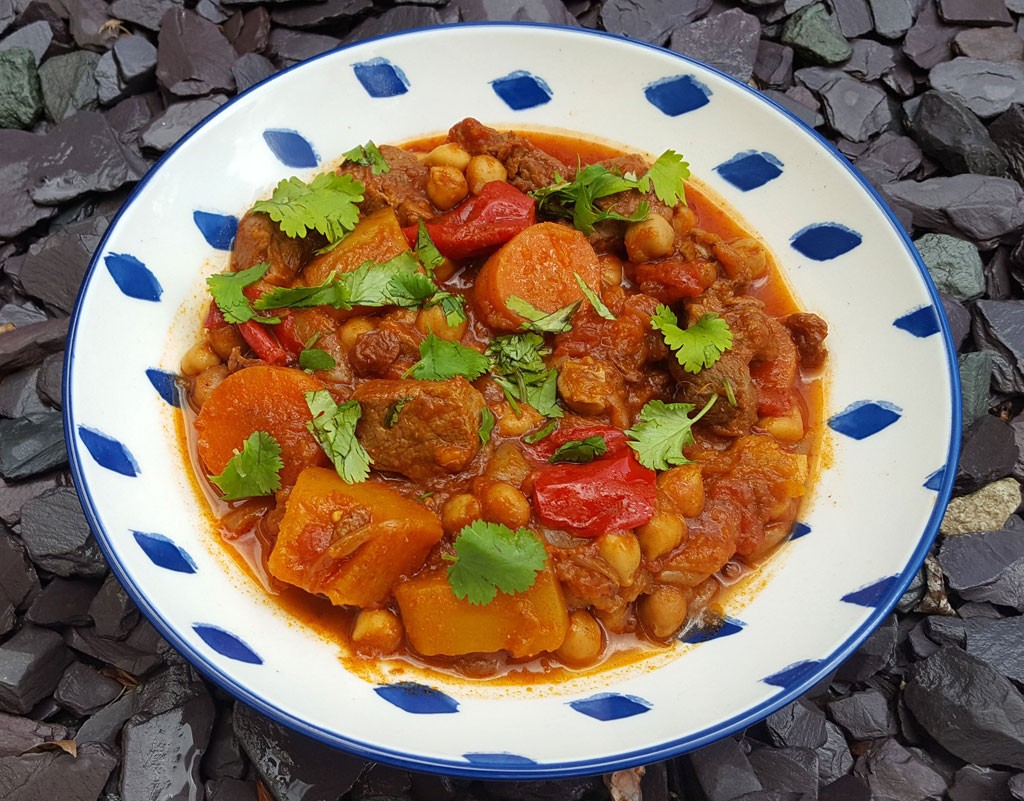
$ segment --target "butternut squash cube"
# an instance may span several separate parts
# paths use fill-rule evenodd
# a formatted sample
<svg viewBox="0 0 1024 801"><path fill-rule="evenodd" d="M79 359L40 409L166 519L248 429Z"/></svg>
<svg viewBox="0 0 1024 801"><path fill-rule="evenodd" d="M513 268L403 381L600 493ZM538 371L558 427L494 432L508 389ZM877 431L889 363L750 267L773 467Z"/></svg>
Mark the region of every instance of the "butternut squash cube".
<svg viewBox="0 0 1024 801"><path fill-rule="evenodd" d="M400 226L395 212L390 208L383 208L361 219L355 227L337 246L313 259L303 272L301 283L312 287L323 282L332 273L343 273L353 271L367 261L383 262L411 249Z"/></svg>

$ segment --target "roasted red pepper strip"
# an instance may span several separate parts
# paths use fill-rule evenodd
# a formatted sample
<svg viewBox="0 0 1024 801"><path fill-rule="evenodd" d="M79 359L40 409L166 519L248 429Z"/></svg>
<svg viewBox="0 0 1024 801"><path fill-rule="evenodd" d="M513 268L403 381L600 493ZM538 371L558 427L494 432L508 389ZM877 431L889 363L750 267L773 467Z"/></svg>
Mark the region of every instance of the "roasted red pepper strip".
<svg viewBox="0 0 1024 801"><path fill-rule="evenodd" d="M304 344L300 339L297 331L295 319L292 315L282 316L280 324L275 327L274 334L281 345L296 358L297 358L304 348Z"/></svg>
<svg viewBox="0 0 1024 801"><path fill-rule="evenodd" d="M485 185L479 194L468 198L449 212L425 224L430 237L441 254L449 259L458 260L485 255L506 242L518 233L536 222L536 210L534 200L505 181L494 181ZM403 230L411 246L416 246L417 226L410 226Z"/></svg>
<svg viewBox="0 0 1024 801"><path fill-rule="evenodd" d="M602 436L608 449L600 458L607 459L620 455L628 450L628 445L624 432L613 427L598 425L573 428L561 428L534 445L528 447L530 451L537 459L547 462L558 448L571 441L580 441L592 436Z"/></svg>
<svg viewBox="0 0 1024 801"><path fill-rule="evenodd" d="M211 300L207 314L204 323L204 328L208 330L213 330L221 328L228 324L216 302Z"/></svg>
<svg viewBox="0 0 1024 801"><path fill-rule="evenodd" d="M638 463L627 445L622 452L615 446L616 455L607 455L587 464L560 464L541 467L534 473L533 488L534 507L540 520L551 527L561 529L580 537L595 537L609 532L629 530L649 522L655 512L656 473ZM611 454L614 445L606 438ZM577 429L576 434L588 429Z"/></svg>
<svg viewBox="0 0 1024 801"><path fill-rule="evenodd" d="M239 332L246 342L259 358L268 364L275 365L287 365L290 360L288 354L281 346L275 337L262 326L253 320L249 320L237 326Z"/></svg>

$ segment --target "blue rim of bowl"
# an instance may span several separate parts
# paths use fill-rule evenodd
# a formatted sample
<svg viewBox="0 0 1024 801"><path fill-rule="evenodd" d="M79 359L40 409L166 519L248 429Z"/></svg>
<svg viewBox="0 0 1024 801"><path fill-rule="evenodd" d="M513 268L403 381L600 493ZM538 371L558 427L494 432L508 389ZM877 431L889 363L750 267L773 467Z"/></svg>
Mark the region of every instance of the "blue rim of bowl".
<svg viewBox="0 0 1024 801"><path fill-rule="evenodd" d="M545 29L571 35L600 37L621 44L655 51L714 74L766 105L812 136L813 140L838 162L884 214L918 269L936 309L943 310L941 299L922 260L899 221L876 191L834 146L812 128L783 107L724 72L663 47L596 30L543 23L507 22L480 22L431 26L379 36L344 45L282 70L232 98L184 136L146 173L122 205L97 247L79 291L70 321L62 382L65 437L71 472L87 521L110 566L135 603L164 638L200 672L238 700L292 730L365 759L383 762L406 769L478 779L546 779L603 773L664 760L699 748L758 722L798 698L831 674L888 616L920 568L933 543L952 490L959 455L961 434L961 400L956 351L944 312L938 315L946 355L953 414L948 453L936 502L911 559L866 620L842 644L819 662L817 668L799 683L717 725L684 737L645 748L587 760L529 765L494 766L409 754L355 741L300 720L253 693L212 664L163 619L118 561L81 471L81 458L75 432L73 396L70 391L71 366L74 360L74 346L83 300L98 264L98 260L121 217L160 168L197 133L238 100L292 70L349 49L377 41L428 35L439 30L505 28Z"/></svg>

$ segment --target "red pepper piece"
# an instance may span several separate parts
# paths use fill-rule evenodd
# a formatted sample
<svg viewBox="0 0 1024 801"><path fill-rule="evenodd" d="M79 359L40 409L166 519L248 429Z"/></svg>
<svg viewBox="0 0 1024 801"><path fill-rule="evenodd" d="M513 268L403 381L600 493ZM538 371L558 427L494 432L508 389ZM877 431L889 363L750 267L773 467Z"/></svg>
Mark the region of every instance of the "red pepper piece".
<svg viewBox="0 0 1024 801"><path fill-rule="evenodd" d="M273 334L252 319L238 325L238 330L246 342L259 358L268 364L275 365L286 365L289 361L288 353L283 349Z"/></svg>
<svg viewBox="0 0 1024 801"><path fill-rule="evenodd" d="M757 411L760 416L783 416L790 411L794 400L790 385L791 375L791 366L781 359L772 361L752 363L750 367L751 378L757 390Z"/></svg>
<svg viewBox="0 0 1024 801"><path fill-rule="evenodd" d="M292 315L282 316L280 324L275 327L274 333L279 343L290 353L297 358L304 348L304 344L299 337L296 326L295 318Z"/></svg>
<svg viewBox="0 0 1024 801"><path fill-rule="evenodd" d="M515 235L536 222L535 202L532 198L504 181L494 181L485 185L479 194L468 198L449 212L425 224L430 237L441 254L449 259L458 260L485 255L511 239ZM411 246L416 244L417 226L409 226L403 230Z"/></svg>
<svg viewBox="0 0 1024 801"><path fill-rule="evenodd" d="M636 281L641 291L666 304L672 304L682 299L696 297L702 294L706 288L706 278L697 262L681 261L677 259L669 259L664 261L640 264L636 269Z"/></svg>
<svg viewBox="0 0 1024 801"><path fill-rule="evenodd" d="M213 330L221 328L228 324L225 319L221 311L215 301L211 300L207 314L204 321L204 328L208 330Z"/></svg>
<svg viewBox="0 0 1024 801"><path fill-rule="evenodd" d="M541 521L552 527L561 529L580 537L596 537L609 532L628 530L649 522L655 511L656 473L638 463L627 446L627 451L610 458L606 456L587 464L560 464L543 467L534 472L533 493L534 506Z"/></svg>
<svg viewBox="0 0 1024 801"><path fill-rule="evenodd" d="M597 425L573 428L561 428L533 446L529 446L533 454L538 459L547 462L558 448L571 441L578 441L595 436L603 436L607 449L601 458L606 459L618 456L628 451L628 445L624 432L614 427Z"/></svg>

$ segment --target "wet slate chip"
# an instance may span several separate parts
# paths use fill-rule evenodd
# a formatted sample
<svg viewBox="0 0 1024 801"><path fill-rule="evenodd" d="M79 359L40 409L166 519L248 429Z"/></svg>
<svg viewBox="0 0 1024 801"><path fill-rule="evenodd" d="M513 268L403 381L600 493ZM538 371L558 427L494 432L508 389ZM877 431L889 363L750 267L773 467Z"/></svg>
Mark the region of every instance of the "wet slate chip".
<svg viewBox="0 0 1024 801"><path fill-rule="evenodd" d="M758 45L761 26L757 17L740 9L732 9L707 17L684 26L675 27L668 44L671 49L714 67L744 82L749 81L753 73L754 63L758 55Z"/></svg>
<svg viewBox="0 0 1024 801"><path fill-rule="evenodd" d="M169 11L162 20L158 41L156 77L161 87L171 95L179 97L192 97L205 95L215 92L233 91L235 87L231 67L237 55L231 45L217 26L192 11L178 9Z"/></svg>
<svg viewBox="0 0 1024 801"><path fill-rule="evenodd" d="M24 715L40 700L52 693L71 658L60 635L48 629L26 625L8 641L0 645L0 710Z"/></svg>
<svg viewBox="0 0 1024 801"><path fill-rule="evenodd" d="M879 690L868 689L828 703L828 709L832 719L846 731L853 740L879 739L892 736L897 733L896 723L886 698Z"/></svg>
<svg viewBox="0 0 1024 801"><path fill-rule="evenodd" d="M955 482L955 486L959 492L972 492L990 483L1010 475L1020 456L1012 427L1000 418L986 414L980 417L964 434Z"/></svg>
<svg viewBox="0 0 1024 801"><path fill-rule="evenodd" d="M644 4L643 11L639 11L636 3L631 0L607 0L601 7L601 22L606 31L657 44L664 44L674 29L678 26L687 24L704 16L712 5L711 0L653 0Z"/></svg>
<svg viewBox="0 0 1024 801"><path fill-rule="evenodd" d="M973 334L979 345L990 350L997 357L993 363L994 385L1001 392L1024 392L1024 301L1017 300L999 301L980 300L976 303L973 310Z"/></svg>
<svg viewBox="0 0 1024 801"><path fill-rule="evenodd" d="M779 747L801 747L816 749L824 745L827 739L825 717L817 707L806 701L798 700L775 712L766 719L765 724L773 744Z"/></svg>
<svg viewBox="0 0 1024 801"><path fill-rule="evenodd" d="M938 64L929 72L929 80L933 89L949 93L955 96L980 117L987 119L1002 113L1012 104L1024 102L1024 62L999 62L959 57L950 61Z"/></svg>
<svg viewBox="0 0 1024 801"><path fill-rule="evenodd" d="M953 96L934 91L929 91L920 96L920 101L911 120L911 130L924 152L947 168L952 173L968 172L999 176L1004 174L1009 166L1007 160L988 134L986 128L974 113Z"/></svg>
<svg viewBox="0 0 1024 801"><path fill-rule="evenodd" d="M54 693L54 698L60 706L75 715L87 716L97 712L122 694L125 688L122 684L101 674L80 662L74 661L64 672Z"/></svg>
<svg viewBox="0 0 1024 801"><path fill-rule="evenodd" d="M66 464L67 458L61 415L55 412L43 412L16 419L0 418L0 477L12 481L39 475Z"/></svg>
<svg viewBox="0 0 1024 801"><path fill-rule="evenodd" d="M42 590L27 611L26 618L37 625L49 627L80 625L90 622L89 607L99 588L95 582L82 580L70 580L55 576Z"/></svg>
<svg viewBox="0 0 1024 801"><path fill-rule="evenodd" d="M965 645L967 653L986 663L1006 677L1017 682L1024 683L1024 656L1019 645L1024 641L1024 617L1016 616L1003 619L974 619L965 621Z"/></svg>
<svg viewBox="0 0 1024 801"><path fill-rule="evenodd" d="M691 753L688 758L701 789L709 801L727 801L763 789L761 784L747 755L734 739L727 737Z"/></svg>
<svg viewBox="0 0 1024 801"><path fill-rule="evenodd" d="M106 564L86 522L77 494L72 487L58 487L43 494L27 503L23 509L22 526L22 536L29 554L36 564L60 576L77 576L101 578L106 574Z"/></svg>
<svg viewBox="0 0 1024 801"><path fill-rule="evenodd" d="M889 738L877 742L855 763L854 774L864 779L875 796L896 801L942 801L947 785L943 777L932 768L918 760L913 754L894 739Z"/></svg>

